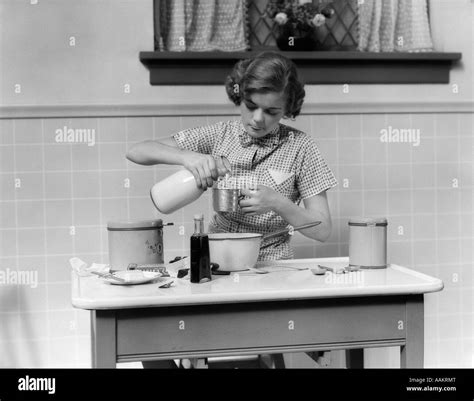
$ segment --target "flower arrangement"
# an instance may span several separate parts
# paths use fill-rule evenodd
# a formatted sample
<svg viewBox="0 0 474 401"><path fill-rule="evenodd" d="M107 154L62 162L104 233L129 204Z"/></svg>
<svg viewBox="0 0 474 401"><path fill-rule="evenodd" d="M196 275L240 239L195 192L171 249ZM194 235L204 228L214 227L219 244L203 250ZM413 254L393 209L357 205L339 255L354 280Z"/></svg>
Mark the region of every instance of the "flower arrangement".
<svg viewBox="0 0 474 401"><path fill-rule="evenodd" d="M315 5L311 0L270 0L267 11L268 15L274 20L282 32L286 32L286 34L302 37L308 37L315 33L315 31L326 23L326 19L331 18L335 12L328 0L324 1L320 4Z"/></svg>

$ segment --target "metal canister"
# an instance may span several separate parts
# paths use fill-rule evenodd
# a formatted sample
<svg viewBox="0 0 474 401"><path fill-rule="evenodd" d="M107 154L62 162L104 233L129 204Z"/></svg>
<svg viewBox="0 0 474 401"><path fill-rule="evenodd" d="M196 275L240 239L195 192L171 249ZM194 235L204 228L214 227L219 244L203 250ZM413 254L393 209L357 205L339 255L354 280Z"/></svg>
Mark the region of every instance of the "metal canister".
<svg viewBox="0 0 474 401"><path fill-rule="evenodd" d="M133 263L140 264L160 264L164 263L163 248L163 223L160 218L155 220L139 220L111 221L107 223L108 237L109 261L111 270L126 270L129 264Z"/></svg>
<svg viewBox="0 0 474 401"><path fill-rule="evenodd" d="M362 217L354 217L349 220L349 262L350 266L368 269L387 268L387 229L388 223L386 218Z"/></svg>

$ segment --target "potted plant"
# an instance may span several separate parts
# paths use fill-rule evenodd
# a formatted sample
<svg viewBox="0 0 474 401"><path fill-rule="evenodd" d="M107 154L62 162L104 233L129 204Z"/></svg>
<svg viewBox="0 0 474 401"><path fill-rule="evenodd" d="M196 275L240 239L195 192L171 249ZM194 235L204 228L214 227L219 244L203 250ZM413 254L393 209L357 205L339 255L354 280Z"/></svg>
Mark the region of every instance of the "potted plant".
<svg viewBox="0 0 474 401"><path fill-rule="evenodd" d="M278 28L276 42L280 50L293 51L322 50L322 45L316 35L318 29L326 24L326 19L332 17L335 12L331 5L331 2L326 1L322 4L315 5L311 0L270 0L267 12L275 22Z"/></svg>

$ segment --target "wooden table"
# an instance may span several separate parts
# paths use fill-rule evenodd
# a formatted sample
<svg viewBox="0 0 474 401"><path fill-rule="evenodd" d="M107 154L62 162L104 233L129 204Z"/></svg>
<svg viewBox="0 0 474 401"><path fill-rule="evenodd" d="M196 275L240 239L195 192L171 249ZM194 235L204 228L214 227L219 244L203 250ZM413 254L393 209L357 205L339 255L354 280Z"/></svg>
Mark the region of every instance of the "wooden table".
<svg viewBox="0 0 474 401"><path fill-rule="evenodd" d="M393 264L386 269L368 270L343 274L327 273L323 276L313 275L310 270L298 271L289 267L314 267L318 264L334 267L347 266L348 258L280 260L262 267L272 272L268 274L213 276L213 281L202 284L192 284L187 280L178 278L170 289L159 289L157 283L128 286L111 285L96 276L80 277L73 272L72 291L72 303L75 307L92 311L92 359L94 367L104 368L115 367L117 362L191 358L337 350L349 350L348 367L362 367L360 357L364 348L401 346L401 367L412 368L423 368L424 328L423 294L443 290L442 280Z"/></svg>

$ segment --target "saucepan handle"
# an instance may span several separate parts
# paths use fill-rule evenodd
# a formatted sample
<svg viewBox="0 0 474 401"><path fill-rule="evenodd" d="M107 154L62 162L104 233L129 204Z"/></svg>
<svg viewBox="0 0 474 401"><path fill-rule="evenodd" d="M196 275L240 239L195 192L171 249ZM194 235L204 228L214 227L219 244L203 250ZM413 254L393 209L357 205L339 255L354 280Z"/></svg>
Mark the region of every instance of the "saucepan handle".
<svg viewBox="0 0 474 401"><path fill-rule="evenodd" d="M265 240L280 236L281 235L286 233L303 230L304 229L313 227L318 225L322 223L321 221L317 221L303 225L295 227L291 230L287 228L283 230L278 231L274 233L268 234L263 236L263 240Z"/></svg>

